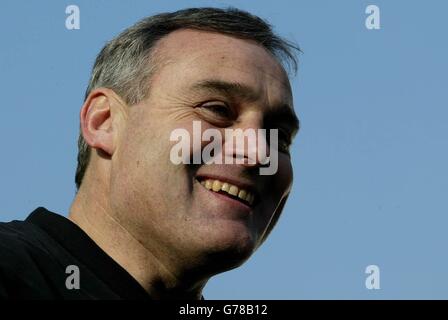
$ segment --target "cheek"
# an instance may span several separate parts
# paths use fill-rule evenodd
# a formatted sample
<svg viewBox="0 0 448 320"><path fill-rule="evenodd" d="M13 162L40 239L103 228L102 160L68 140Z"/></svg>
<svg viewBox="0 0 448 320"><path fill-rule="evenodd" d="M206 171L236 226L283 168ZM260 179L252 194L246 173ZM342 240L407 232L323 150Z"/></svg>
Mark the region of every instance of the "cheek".
<svg viewBox="0 0 448 320"><path fill-rule="evenodd" d="M267 196L264 199L263 213L260 215L264 217L264 221L260 221L261 227L265 227L266 222L270 221L275 210L291 189L293 177L293 172L291 162L289 157L283 154L279 154L278 161L278 168L277 173L266 180L264 184L266 189L262 192Z"/></svg>
<svg viewBox="0 0 448 320"><path fill-rule="evenodd" d="M277 173L273 177L272 186L273 190L272 191L275 195L279 202L285 195L287 195L291 189L293 178L293 171L291 162L291 158L285 154L279 154L278 161L278 169Z"/></svg>
<svg viewBox="0 0 448 320"><path fill-rule="evenodd" d="M159 185L157 174L157 168L163 165L161 158L161 145L162 139L148 130L139 126L134 126L125 131L116 153L113 158L112 165L112 185L123 194L135 201L140 194L148 192L152 185Z"/></svg>
<svg viewBox="0 0 448 320"><path fill-rule="evenodd" d="M293 172L290 157L283 154L279 154L278 163L278 170L276 174L272 176L268 183L265 183L268 189L264 192L267 196L265 200L265 204L263 207L262 212L259 213L259 217L263 217L262 219L258 219L255 223L257 227L259 236L263 234L267 230L273 227L275 223L282 211L281 204L285 199L291 188L293 177Z"/></svg>
<svg viewBox="0 0 448 320"><path fill-rule="evenodd" d="M128 143L123 144L117 155L117 159L113 164L111 180L111 200L117 212L128 212L125 218L131 221L137 226L146 226L150 225L152 220L161 222L165 214L175 205L183 202L177 201L180 196L178 192L167 192L170 183L180 184L176 179L176 167L169 162L169 137L165 139L159 136L152 135L148 132L139 131L141 132L129 132L127 139Z"/></svg>

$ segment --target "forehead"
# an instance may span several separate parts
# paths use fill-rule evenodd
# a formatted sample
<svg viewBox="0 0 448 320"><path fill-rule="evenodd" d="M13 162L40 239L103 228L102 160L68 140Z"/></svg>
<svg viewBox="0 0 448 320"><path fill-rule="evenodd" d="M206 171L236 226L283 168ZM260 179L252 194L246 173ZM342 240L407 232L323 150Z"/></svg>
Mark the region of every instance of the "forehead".
<svg viewBox="0 0 448 320"><path fill-rule="evenodd" d="M160 40L154 52L160 65L158 70L153 78L163 77L165 82L176 83L184 82L190 83L212 77L224 81L236 81L251 87L269 100L279 100L293 104L288 76L283 68L273 55L260 45L250 40L236 38L231 36L210 32L187 29L182 29L171 33Z"/></svg>

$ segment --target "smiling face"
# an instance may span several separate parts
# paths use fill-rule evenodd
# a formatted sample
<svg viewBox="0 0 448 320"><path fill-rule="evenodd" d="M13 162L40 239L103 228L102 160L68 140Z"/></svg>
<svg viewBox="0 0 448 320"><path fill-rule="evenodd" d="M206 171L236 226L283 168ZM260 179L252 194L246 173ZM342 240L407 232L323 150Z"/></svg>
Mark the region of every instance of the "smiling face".
<svg viewBox="0 0 448 320"><path fill-rule="evenodd" d="M287 152L288 141L295 130L295 117L292 107L292 99L288 79L282 67L268 51L253 42L215 33L191 30L178 30L163 38L157 45L156 54L162 60L157 71L151 79L149 96L143 101L131 107L124 132L120 137L112 161L110 187L110 202L113 213L123 226L130 232L160 261L169 269L174 261L198 267L204 273L214 274L239 265L249 256L260 243L274 216L279 214L292 185L292 169L290 156ZM173 164L170 160L170 150L176 142L170 141L170 135L173 130L183 128L193 135L193 121L201 121L201 131L211 128L219 129L224 135L224 129L279 129L278 172L273 175L259 175L259 164L201 164ZM190 148L192 153L200 152L208 142Z"/></svg>

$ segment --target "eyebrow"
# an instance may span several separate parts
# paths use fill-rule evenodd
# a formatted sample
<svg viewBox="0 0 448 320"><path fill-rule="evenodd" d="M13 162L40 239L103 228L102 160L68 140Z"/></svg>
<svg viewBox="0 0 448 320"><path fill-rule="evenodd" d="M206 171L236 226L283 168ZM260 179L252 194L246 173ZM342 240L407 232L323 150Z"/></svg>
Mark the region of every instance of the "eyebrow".
<svg viewBox="0 0 448 320"><path fill-rule="evenodd" d="M258 99L259 95L254 89L249 86L236 82L230 82L219 80L203 80L193 85L193 90L202 90L206 91L210 93L214 93L223 94L227 96L236 97L246 101L254 101Z"/></svg>
<svg viewBox="0 0 448 320"><path fill-rule="evenodd" d="M191 86L193 90L203 90L212 94L222 94L231 97L237 97L242 100L249 102L255 101L259 98L259 94L251 87L241 83L210 79L211 80L203 80ZM294 136L299 130L300 126L300 122L292 108L292 107L287 104L282 104L277 108L271 109L265 117L270 122L281 122L291 128L291 135Z"/></svg>

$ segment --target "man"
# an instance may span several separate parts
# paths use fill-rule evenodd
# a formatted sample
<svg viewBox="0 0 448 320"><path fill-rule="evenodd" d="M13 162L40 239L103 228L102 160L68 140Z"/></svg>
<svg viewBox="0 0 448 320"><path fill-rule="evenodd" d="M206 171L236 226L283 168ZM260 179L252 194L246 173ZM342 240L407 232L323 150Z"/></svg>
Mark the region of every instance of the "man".
<svg viewBox="0 0 448 320"><path fill-rule="evenodd" d="M298 127L298 120L294 112L290 83L282 63L287 62L295 66L293 51L298 48L275 35L268 24L259 18L236 9L196 8L152 16L139 22L108 43L97 57L80 114L80 129L78 166L75 178L78 191L70 209L68 219L42 208L36 209L26 220L0 224L0 296L4 298L82 299L200 299L205 285L210 277L238 266L244 262L264 240L278 219L291 189L292 169L289 147ZM181 129L196 140L198 123L200 127L199 136L210 128L224 135L224 130L269 130L269 134L255 144L256 149L266 145L268 157L251 156L249 144L243 148L230 144L227 134L221 142L227 158L243 160L235 163L188 161L206 149L210 139L192 143L184 162L173 161L173 149L179 141L172 138L175 131ZM266 159L278 161L274 174L260 174L260 169L269 165ZM278 139L271 145L270 132Z"/></svg>

